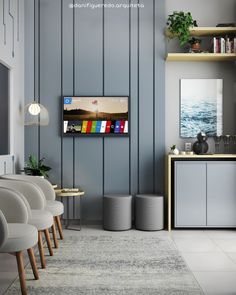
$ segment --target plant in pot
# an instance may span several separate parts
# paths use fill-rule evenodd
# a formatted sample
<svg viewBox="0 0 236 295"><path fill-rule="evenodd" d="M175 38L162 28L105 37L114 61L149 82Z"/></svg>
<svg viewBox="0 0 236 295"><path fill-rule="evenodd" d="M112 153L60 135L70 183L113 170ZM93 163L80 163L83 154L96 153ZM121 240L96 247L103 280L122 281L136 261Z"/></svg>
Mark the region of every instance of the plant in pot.
<svg viewBox="0 0 236 295"><path fill-rule="evenodd" d="M192 27L196 27L198 26L196 20L194 20L190 12L176 11L174 11L172 15L168 15L167 23L167 27L170 33L169 37L170 39L177 38L178 38L181 47L182 47L189 42L190 37L190 33L189 29Z"/></svg>
<svg viewBox="0 0 236 295"><path fill-rule="evenodd" d="M48 177L48 171L52 170L51 169L50 167L43 164L43 163L45 160L45 158L43 158L38 161L36 157L34 155L30 155L28 161L27 161L25 166L24 169L25 174L30 175L46 177Z"/></svg>
<svg viewBox="0 0 236 295"><path fill-rule="evenodd" d="M202 40L198 38L192 37L188 42L190 46L190 52L200 52L201 50L201 42Z"/></svg>

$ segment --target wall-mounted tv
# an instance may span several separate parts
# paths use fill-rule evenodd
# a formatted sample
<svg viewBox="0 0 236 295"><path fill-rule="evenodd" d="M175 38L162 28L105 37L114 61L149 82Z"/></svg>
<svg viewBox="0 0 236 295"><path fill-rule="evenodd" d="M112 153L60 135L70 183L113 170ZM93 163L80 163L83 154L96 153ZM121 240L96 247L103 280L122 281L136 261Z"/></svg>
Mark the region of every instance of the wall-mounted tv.
<svg viewBox="0 0 236 295"><path fill-rule="evenodd" d="M92 96L88 97L80 96L65 96L63 99L63 135L68 136L125 136L129 135L129 96L108 96L98 97Z"/></svg>

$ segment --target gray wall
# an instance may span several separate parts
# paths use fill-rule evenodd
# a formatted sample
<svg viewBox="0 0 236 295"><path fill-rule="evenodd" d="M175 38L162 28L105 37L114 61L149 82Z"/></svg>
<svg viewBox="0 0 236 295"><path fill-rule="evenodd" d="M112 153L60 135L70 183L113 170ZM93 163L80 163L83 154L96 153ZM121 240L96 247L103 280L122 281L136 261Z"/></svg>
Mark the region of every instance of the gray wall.
<svg viewBox="0 0 236 295"><path fill-rule="evenodd" d="M9 76L9 72L8 68L7 68L1 64L0 65L0 116L0 139L1 137L0 146L0 155L4 155L9 154L9 125Z"/></svg>
<svg viewBox="0 0 236 295"><path fill-rule="evenodd" d="M235 100L236 91L235 82L235 63L231 62L166 62L166 150L169 151L169 147L174 144L177 144L178 148L184 149L184 142L193 142L196 140L182 139L180 137L179 123L180 99L180 79L188 78L192 79L211 78L223 78L223 128L224 134L235 134L236 130L235 118L236 113ZM236 2L235 0L210 0L206 1L202 0L197 1L193 0L166 0L166 17L174 11L177 10L190 11L195 19L197 20L199 26L214 26L218 23L231 22L235 22ZM179 52L180 50L177 42L173 40L167 43L167 48L169 52ZM214 153L214 145L211 139L209 139L210 147L210 151Z"/></svg>
<svg viewBox="0 0 236 295"><path fill-rule="evenodd" d="M70 0L37 0L36 24L39 16L39 36L36 34L36 64L34 68L33 40L33 1L27 0L26 11L26 54L28 58L26 66L26 77L32 81L33 72L35 67L36 78L39 74L40 85L36 85L36 91L40 102L48 108L50 116L50 126L39 128L35 127L26 129L26 142L25 157L32 153L47 158L47 164L52 165L51 181L64 187L79 186L85 189L86 194L83 200L83 218L94 220L101 220L102 210L102 195L110 193L143 193L164 192L164 158L165 146L164 129L165 123L164 76L165 68L164 58L165 52L165 40L163 34L165 23L164 0L157 1L149 0L143 1L145 8L134 8L130 9L118 8L111 9L69 8ZM130 95L131 112L130 138L61 138L60 95ZM33 83L28 83L26 87L27 97L33 96L34 90ZM117 4L122 2L115 0L105 2ZM74 1L80 5L89 1ZM96 0L92 3L102 3ZM121 1L128 4L128 0Z"/></svg>
<svg viewBox="0 0 236 295"><path fill-rule="evenodd" d="M24 0L20 1L12 0L0 0L0 63L7 67L9 70L9 100L10 110L9 114L10 118L9 135L8 133L10 146L9 145L10 152L15 158L16 168L22 168L24 161L24 134L23 115L22 111L24 106Z"/></svg>

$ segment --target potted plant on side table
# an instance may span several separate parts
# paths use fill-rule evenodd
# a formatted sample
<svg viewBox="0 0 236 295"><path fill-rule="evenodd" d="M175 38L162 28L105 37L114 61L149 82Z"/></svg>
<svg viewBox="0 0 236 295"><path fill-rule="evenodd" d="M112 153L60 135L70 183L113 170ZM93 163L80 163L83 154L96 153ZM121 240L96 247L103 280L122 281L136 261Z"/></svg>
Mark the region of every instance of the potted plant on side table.
<svg viewBox="0 0 236 295"><path fill-rule="evenodd" d="M51 169L52 168L43 164L43 163L45 160L45 158L40 159L38 162L37 158L33 155L30 155L28 161L27 161L23 171L28 175L39 176L44 177L48 177L48 173Z"/></svg>

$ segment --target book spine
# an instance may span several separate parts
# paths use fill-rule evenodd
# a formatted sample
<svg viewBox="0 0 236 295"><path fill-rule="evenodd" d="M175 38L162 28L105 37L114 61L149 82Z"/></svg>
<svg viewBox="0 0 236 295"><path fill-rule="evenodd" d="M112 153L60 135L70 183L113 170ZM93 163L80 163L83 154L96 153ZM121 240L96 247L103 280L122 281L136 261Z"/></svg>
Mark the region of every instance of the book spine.
<svg viewBox="0 0 236 295"><path fill-rule="evenodd" d="M226 41L226 53L231 53L231 43L229 38L227 38Z"/></svg>
<svg viewBox="0 0 236 295"><path fill-rule="evenodd" d="M235 37L233 41L234 47L234 48L233 52L236 53L236 39Z"/></svg>
<svg viewBox="0 0 236 295"><path fill-rule="evenodd" d="M225 39L224 38L220 38L220 53L225 53L226 49L225 51Z"/></svg>

